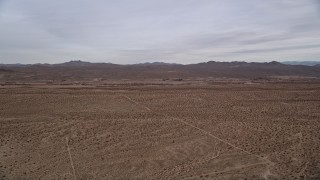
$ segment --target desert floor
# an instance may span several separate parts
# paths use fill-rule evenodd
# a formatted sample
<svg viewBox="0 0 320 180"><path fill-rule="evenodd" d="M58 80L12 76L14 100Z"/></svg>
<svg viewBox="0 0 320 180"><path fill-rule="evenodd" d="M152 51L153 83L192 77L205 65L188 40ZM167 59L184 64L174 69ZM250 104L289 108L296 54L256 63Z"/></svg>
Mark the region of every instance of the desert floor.
<svg viewBox="0 0 320 180"><path fill-rule="evenodd" d="M320 84L290 84L203 85L138 86L86 87L22 86L0 87L0 179L320 179Z"/></svg>

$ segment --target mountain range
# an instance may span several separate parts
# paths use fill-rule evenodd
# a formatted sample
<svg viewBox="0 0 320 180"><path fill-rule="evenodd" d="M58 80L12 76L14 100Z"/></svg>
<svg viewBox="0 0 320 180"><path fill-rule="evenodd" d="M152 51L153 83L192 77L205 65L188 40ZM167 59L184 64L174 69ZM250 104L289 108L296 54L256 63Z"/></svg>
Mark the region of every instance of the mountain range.
<svg viewBox="0 0 320 180"><path fill-rule="evenodd" d="M108 80L131 79L135 79L139 80L144 79L195 78L207 78L209 77L218 78L222 77L227 78L244 78L248 79L263 78L278 76L312 77L316 78L320 78L320 66L318 65L313 66L297 65L293 65L281 63L275 61L262 63L252 62L221 62L211 61L202 63L185 65L179 64L172 64L160 62L126 65L121 65L109 63L93 63L81 61L71 61L66 63L56 64L36 64L28 65L16 64L18 65L10 64L11 65L4 64L0 65L0 81L30 82L45 81L47 80L54 81L68 80L73 81L89 81L96 78Z"/></svg>
<svg viewBox="0 0 320 180"><path fill-rule="evenodd" d="M280 62L284 64L295 65L302 65L311 66L320 65L320 61L282 61L284 62Z"/></svg>

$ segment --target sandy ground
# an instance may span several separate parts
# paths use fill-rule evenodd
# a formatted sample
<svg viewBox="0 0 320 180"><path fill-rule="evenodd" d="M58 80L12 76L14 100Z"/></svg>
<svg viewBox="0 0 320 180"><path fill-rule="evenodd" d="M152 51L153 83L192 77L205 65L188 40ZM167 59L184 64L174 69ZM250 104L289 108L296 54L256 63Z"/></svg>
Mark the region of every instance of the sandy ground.
<svg viewBox="0 0 320 180"><path fill-rule="evenodd" d="M0 179L320 179L320 84L278 84L274 85L169 86L93 88L78 87L60 88L40 87L34 86L4 87L0 88Z"/></svg>

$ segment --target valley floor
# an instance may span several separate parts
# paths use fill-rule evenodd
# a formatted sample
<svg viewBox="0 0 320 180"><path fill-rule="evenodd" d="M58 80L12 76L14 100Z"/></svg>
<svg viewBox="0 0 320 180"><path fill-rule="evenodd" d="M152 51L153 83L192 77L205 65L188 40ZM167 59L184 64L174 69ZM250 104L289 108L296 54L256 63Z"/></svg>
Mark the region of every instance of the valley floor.
<svg viewBox="0 0 320 180"><path fill-rule="evenodd" d="M320 179L320 84L315 83L310 85L301 83L279 84L192 85L97 87L62 87L22 86L0 87L0 179L177 179Z"/></svg>

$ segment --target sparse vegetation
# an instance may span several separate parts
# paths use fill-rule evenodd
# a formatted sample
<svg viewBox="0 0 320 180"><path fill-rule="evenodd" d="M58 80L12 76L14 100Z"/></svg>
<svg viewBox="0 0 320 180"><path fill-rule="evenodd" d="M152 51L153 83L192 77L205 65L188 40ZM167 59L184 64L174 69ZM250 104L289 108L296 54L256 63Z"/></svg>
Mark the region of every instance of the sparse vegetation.
<svg viewBox="0 0 320 180"><path fill-rule="evenodd" d="M99 87L89 86L68 86L62 87L35 85L31 88L25 87L19 88L3 86L0 90L0 171L3 177L10 179L22 177L29 179L75 178L82 179L111 179L115 178L158 179L174 178L205 179L261 179L266 178L273 179L318 178L320 175L318 170L320 141L319 127L320 88L319 84L292 83L294 84L234 84L216 85L142 86L103 86ZM68 152L73 159L74 175ZM68 137L68 148L65 144Z"/></svg>

